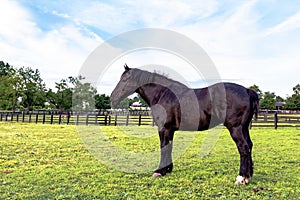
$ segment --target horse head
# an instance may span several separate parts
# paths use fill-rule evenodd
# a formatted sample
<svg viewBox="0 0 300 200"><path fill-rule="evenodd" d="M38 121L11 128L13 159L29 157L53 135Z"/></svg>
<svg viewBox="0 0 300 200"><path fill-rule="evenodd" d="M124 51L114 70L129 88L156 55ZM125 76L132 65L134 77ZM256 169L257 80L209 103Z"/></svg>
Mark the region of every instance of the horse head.
<svg viewBox="0 0 300 200"><path fill-rule="evenodd" d="M110 97L112 105L115 106L119 103L126 97L134 93L138 88L139 87L137 83L136 78L134 75L134 70L136 69L132 69L127 66L127 64L125 64L124 67L125 70L121 76L120 80L115 88L112 93Z"/></svg>

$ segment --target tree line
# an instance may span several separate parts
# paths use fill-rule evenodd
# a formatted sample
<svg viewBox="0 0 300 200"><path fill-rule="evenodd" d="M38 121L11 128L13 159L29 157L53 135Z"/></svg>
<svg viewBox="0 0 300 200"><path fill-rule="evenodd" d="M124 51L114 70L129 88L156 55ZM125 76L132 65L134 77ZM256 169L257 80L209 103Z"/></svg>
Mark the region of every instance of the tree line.
<svg viewBox="0 0 300 200"><path fill-rule="evenodd" d="M83 109L87 110L98 109L111 109L110 97L104 94L99 94L96 89L91 84L84 81L84 77L80 76L76 77L71 76L60 80L59 82L55 82L55 89L47 88L38 69L33 69L30 67L26 67L16 68L0 60L0 110L30 110L53 109L63 111L67 111L72 109L79 110ZM132 103L137 101L141 102L144 107L146 103L138 96L138 97L124 99L117 108L128 108Z"/></svg>
<svg viewBox="0 0 300 200"><path fill-rule="evenodd" d="M75 77L70 76L62 79L58 82L55 82L55 90L47 88L38 69L33 69L30 67L26 67L16 68L0 60L0 110L26 110L49 109L57 109L55 110L65 111L73 109L81 109L83 108L87 110L95 109L110 109L111 105L109 96L100 93L89 83L84 82L84 77L79 76ZM260 97L260 105L261 109L276 109L275 102L285 102L282 109L295 110L300 110L300 84L298 84L293 88L294 94L286 99L276 95L274 92L262 92L256 84L250 87L259 93ZM142 106L147 106L145 101L139 96L132 98L126 98L121 102L117 108L128 109L133 102L140 102Z"/></svg>
<svg viewBox="0 0 300 200"><path fill-rule="evenodd" d="M279 96L276 95L275 92L269 92L271 91L263 92L259 89L259 86L255 85L254 85L249 88L255 90L258 94L260 98L260 108L263 109L272 110L277 109L276 104L277 103L283 103L279 106L282 107L279 109L288 110L300 110L300 84L297 84L297 85L293 87L293 92L292 96L286 97L288 98L283 98Z"/></svg>

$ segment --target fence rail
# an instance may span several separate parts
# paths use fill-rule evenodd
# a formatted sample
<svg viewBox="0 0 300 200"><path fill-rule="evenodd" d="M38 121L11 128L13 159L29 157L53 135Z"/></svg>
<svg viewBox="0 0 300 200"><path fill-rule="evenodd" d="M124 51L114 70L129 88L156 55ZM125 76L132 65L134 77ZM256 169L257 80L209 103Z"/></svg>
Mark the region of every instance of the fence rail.
<svg viewBox="0 0 300 200"><path fill-rule="evenodd" d="M260 114L257 120L253 120L252 123L252 127L273 127L276 129L280 127L295 127L300 128L300 114L279 114L275 112L276 113L260 113Z"/></svg>
<svg viewBox="0 0 300 200"><path fill-rule="evenodd" d="M93 125L114 126L119 125L124 126L135 125L139 126L144 125L150 125L154 126L154 122L151 115L145 114L132 115L128 113L124 115L114 114L101 114L77 113L69 114L71 113L64 114L50 113L39 113L31 112L33 113L17 112L0 112L0 121L9 122L19 122L51 124L62 124L85 125ZM289 114L267 113L260 113L258 119L252 121L251 127L273 127L276 129L280 127L295 127L300 128L300 114Z"/></svg>
<svg viewBox="0 0 300 200"><path fill-rule="evenodd" d="M55 124L62 124L85 125L115 125L113 126L119 125L123 125L127 126L132 125L139 125L137 126L146 125L154 125L154 123L151 116L139 114L140 115L129 115L131 114L123 115L111 115L107 114L103 115L91 114L75 114L71 115L67 114L58 114L50 113L52 114L40 113L26 113L2 112L0 115L0 121L9 122L22 122L32 123Z"/></svg>

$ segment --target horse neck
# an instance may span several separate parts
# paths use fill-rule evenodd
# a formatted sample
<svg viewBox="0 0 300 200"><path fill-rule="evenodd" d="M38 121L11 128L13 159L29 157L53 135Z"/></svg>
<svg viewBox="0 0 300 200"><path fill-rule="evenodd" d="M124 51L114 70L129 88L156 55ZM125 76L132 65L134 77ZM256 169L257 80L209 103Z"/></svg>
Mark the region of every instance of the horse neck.
<svg viewBox="0 0 300 200"><path fill-rule="evenodd" d="M137 89L137 93L143 98L150 107L153 105L157 104L157 103L160 98L162 94L167 88L157 84L151 83L150 83L142 86Z"/></svg>
<svg viewBox="0 0 300 200"><path fill-rule="evenodd" d="M135 70L135 75L136 85L141 85L136 91L148 104L150 106L155 105L164 91L169 90L176 94L178 94L190 88L179 82L169 79L161 75L156 74L139 70Z"/></svg>

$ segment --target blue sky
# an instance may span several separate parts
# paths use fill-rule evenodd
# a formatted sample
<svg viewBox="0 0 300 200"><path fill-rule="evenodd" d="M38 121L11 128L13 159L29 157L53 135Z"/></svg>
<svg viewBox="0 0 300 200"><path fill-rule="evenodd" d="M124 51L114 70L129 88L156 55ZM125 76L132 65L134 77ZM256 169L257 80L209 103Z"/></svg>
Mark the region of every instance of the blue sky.
<svg viewBox="0 0 300 200"><path fill-rule="evenodd" d="M28 66L39 69L44 80L48 87L53 87L54 83L71 75L76 76L84 62L92 51L104 41L124 32L144 28L159 28L168 29L183 34L198 43L208 54L215 64L222 79L236 82L245 86L256 84L264 91L270 91L285 97L292 94L292 88L300 82L299 76L300 72L300 5L298 1L278 1L274 0L254 1L213 0L207 1L166 1L162 0L140 1L127 0L103 1L88 1L71 0L57 1L21 0L17 1L3 0L0 3L0 59L15 66ZM99 87L99 93L105 93L109 94L118 79L122 69L120 65L120 71L111 72L103 83L104 87ZM141 55L137 54L127 58L133 66L137 67L141 64L161 64L159 57L153 62L153 55L146 57L141 63ZM186 75L192 86L201 87L200 81L190 75ZM169 63L180 69L182 63L173 61ZM124 59L115 63L121 65Z"/></svg>

